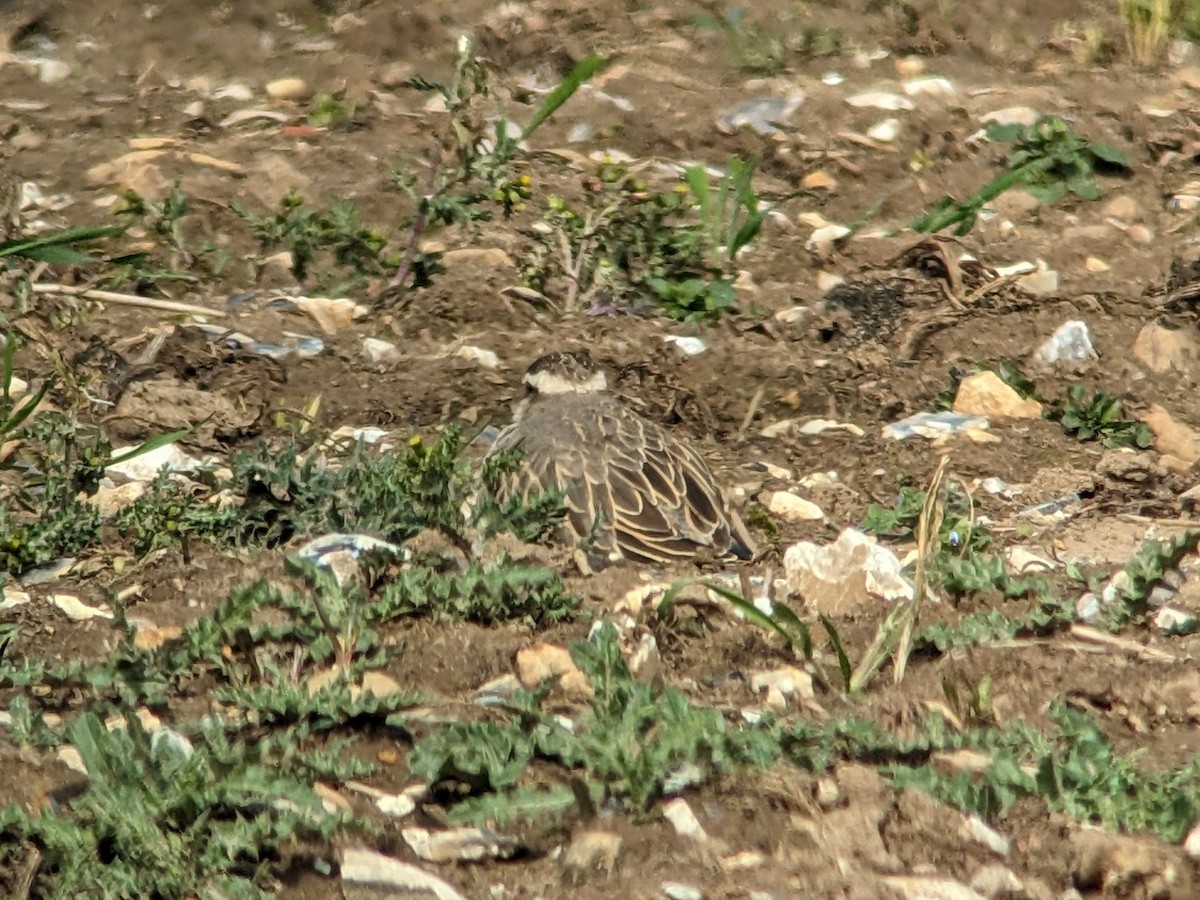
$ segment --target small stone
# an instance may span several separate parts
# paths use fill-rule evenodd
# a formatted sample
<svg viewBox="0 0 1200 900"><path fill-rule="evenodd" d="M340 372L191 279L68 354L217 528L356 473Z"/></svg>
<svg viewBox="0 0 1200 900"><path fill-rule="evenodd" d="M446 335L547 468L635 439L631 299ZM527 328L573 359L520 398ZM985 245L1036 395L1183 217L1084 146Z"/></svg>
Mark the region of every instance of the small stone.
<svg viewBox="0 0 1200 900"><path fill-rule="evenodd" d="M997 110L984 114L980 120L985 124L992 124L1005 125L1014 124L1024 126L1030 126L1036 123L1040 116L1039 112L1029 107L1018 106Z"/></svg>
<svg viewBox="0 0 1200 900"><path fill-rule="evenodd" d="M383 66L376 75L376 81L382 86L389 89L400 87L416 73L414 67L409 62L393 61Z"/></svg>
<svg viewBox="0 0 1200 900"><path fill-rule="evenodd" d="M1036 357L1039 362L1049 365L1061 363L1079 363L1096 359L1097 355L1091 341L1089 328L1085 322L1073 320L1065 323L1056 330L1037 350Z"/></svg>
<svg viewBox="0 0 1200 900"><path fill-rule="evenodd" d="M1183 844L1184 851L1192 860L1200 860L1200 821L1189 830Z"/></svg>
<svg viewBox="0 0 1200 900"><path fill-rule="evenodd" d="M403 693L403 689L399 682L384 673L376 671L368 671L362 676L361 687L362 691L373 695L379 699L396 696Z"/></svg>
<svg viewBox="0 0 1200 900"><path fill-rule="evenodd" d="M771 491L766 493L762 500L768 512L789 523L798 523L823 520L825 516L824 512L815 504L788 491Z"/></svg>
<svg viewBox="0 0 1200 900"><path fill-rule="evenodd" d="M838 186L837 179L824 170L817 170L806 175L802 182L802 186L808 190L822 190L831 192L837 190Z"/></svg>
<svg viewBox="0 0 1200 900"><path fill-rule="evenodd" d="M663 816L672 826L679 836L693 839L699 842L705 842L709 840L708 835L690 807L685 800L678 798L665 804L662 809Z"/></svg>
<svg viewBox="0 0 1200 900"><path fill-rule="evenodd" d="M1105 203L1102 211L1104 215L1128 222L1136 221L1140 216L1140 209L1137 201L1127 195L1117 195Z"/></svg>
<svg viewBox="0 0 1200 900"><path fill-rule="evenodd" d="M841 803L843 796L841 789L835 778L828 776L824 776L818 779L815 790L815 800L820 807L825 810L832 809Z"/></svg>
<svg viewBox="0 0 1200 900"><path fill-rule="evenodd" d="M1095 273L1102 273L1110 271L1111 267L1106 261L1094 256L1088 256L1085 260L1085 268L1088 272Z"/></svg>
<svg viewBox="0 0 1200 900"><path fill-rule="evenodd" d="M543 642L519 649L516 654L515 665L517 676L525 688L532 690L548 679L557 679L558 686L570 697L583 699L592 697L593 689L582 672L575 664L566 648Z"/></svg>
<svg viewBox="0 0 1200 900"><path fill-rule="evenodd" d="M340 872L342 882L378 885L426 895L430 894L438 900L465 900L464 896L447 882L410 864L365 848L357 847L346 847L341 853Z"/></svg>
<svg viewBox="0 0 1200 900"><path fill-rule="evenodd" d="M113 619L113 613L105 607L92 607L85 604L79 597L69 594L55 594L49 598L51 603L66 615L70 620L78 622L87 621L94 618Z"/></svg>
<svg viewBox="0 0 1200 900"><path fill-rule="evenodd" d="M986 847L1000 856L1008 856L1011 849L1011 843L1009 839L989 826L978 815L970 815L965 819L960 831L961 835Z"/></svg>
<svg viewBox="0 0 1200 900"><path fill-rule="evenodd" d="M1200 433L1188 426L1179 422L1163 407L1157 404L1153 404L1143 420L1155 435L1155 446L1160 452L1174 456L1187 462L1189 466L1200 460Z"/></svg>
<svg viewBox="0 0 1200 900"><path fill-rule="evenodd" d="M1200 354L1200 346L1190 330L1178 329L1171 329L1155 323L1148 323L1140 332L1133 346L1133 355L1152 372L1163 373L1173 369L1183 372L1193 367Z"/></svg>
<svg viewBox="0 0 1200 900"><path fill-rule="evenodd" d="M410 796L402 795L385 795L375 799L375 806L384 814L393 818L403 818L415 811L416 803Z"/></svg>
<svg viewBox="0 0 1200 900"><path fill-rule="evenodd" d="M1200 630L1200 619L1193 613L1167 605L1162 605L1154 615L1154 626L1165 635L1181 635L1192 634Z"/></svg>
<svg viewBox="0 0 1200 900"><path fill-rule="evenodd" d="M401 833L405 842L417 857L423 860L436 863L465 862L476 862L484 860L511 859L519 849L517 842L490 829L474 827L461 827L442 830L434 830L423 828L404 828Z"/></svg>
<svg viewBox="0 0 1200 900"><path fill-rule="evenodd" d="M501 248L483 248L470 247L445 251L439 261L446 267L471 263L491 267L514 267L513 259Z"/></svg>
<svg viewBox="0 0 1200 900"><path fill-rule="evenodd" d="M786 666L777 669L755 672L750 675L750 688L757 693L775 689L782 698L797 697L812 700L815 696L812 676L803 670L793 666Z"/></svg>
<svg viewBox="0 0 1200 900"><path fill-rule="evenodd" d="M674 882L664 882L661 886L663 894L671 900L703 900L703 893L697 888L685 884Z"/></svg>
<svg viewBox="0 0 1200 900"><path fill-rule="evenodd" d="M1040 419L1043 411L1042 404L1030 397L1023 397L1013 388L1002 380L997 373L989 370L966 377L959 385L953 406L953 412L968 415L980 415L992 418L1013 418Z"/></svg>
<svg viewBox="0 0 1200 900"><path fill-rule="evenodd" d="M906 56L895 59L894 65L898 75L903 78L912 78L924 73L927 64L925 58L918 56Z"/></svg>
<svg viewBox="0 0 1200 900"><path fill-rule="evenodd" d="M1049 268L1040 259L1037 270L1018 279L1017 284L1023 290L1035 296L1048 296L1056 293L1059 286L1059 277L1057 271Z"/></svg>
<svg viewBox="0 0 1200 900"><path fill-rule="evenodd" d="M368 337L363 339L361 347L363 358L372 365L382 368L398 363L402 357L398 347L393 343L375 338Z"/></svg>
<svg viewBox="0 0 1200 900"><path fill-rule="evenodd" d="M915 108L914 102L903 96L885 91L870 90L847 97L846 102L850 105L857 108L872 108L892 111L911 110Z"/></svg>
<svg viewBox="0 0 1200 900"><path fill-rule="evenodd" d="M703 353L707 350L707 346L701 338L689 336L666 335L663 339L665 343L671 344L678 348L685 356L696 356Z"/></svg>
<svg viewBox="0 0 1200 900"><path fill-rule="evenodd" d="M28 128L22 128L7 141L11 147L16 150L36 150L41 148L45 143L46 138L41 134Z"/></svg>
<svg viewBox="0 0 1200 900"><path fill-rule="evenodd" d="M867 132L867 136L873 140L882 143L891 143L895 141L899 134L900 126L899 120L894 118L890 118L881 121L870 127Z"/></svg>
<svg viewBox="0 0 1200 900"><path fill-rule="evenodd" d="M265 88L267 95L273 99L284 101L303 101L312 95L312 90L304 79L296 77L289 77L274 80L268 83Z"/></svg>
<svg viewBox="0 0 1200 900"><path fill-rule="evenodd" d="M970 888L988 899L997 898L1020 897L1027 896L1022 883L1013 872L1002 864L996 863L983 867L975 873L970 882Z"/></svg>
<svg viewBox="0 0 1200 900"><path fill-rule="evenodd" d="M905 82L903 86L906 94L910 96L921 96L948 97L956 93L954 85L949 79L938 76L929 76L931 77L915 78Z"/></svg>
<svg viewBox="0 0 1200 900"><path fill-rule="evenodd" d="M835 288L845 283L845 278L840 275L820 271L817 273L816 282L818 291L823 295L828 293ZM794 307L794 309L801 309L808 313L808 307Z"/></svg>
<svg viewBox="0 0 1200 900"><path fill-rule="evenodd" d="M471 345L464 345L455 352L456 357L472 361L487 369L497 369L500 363L498 355L493 351Z"/></svg>
<svg viewBox="0 0 1200 900"><path fill-rule="evenodd" d="M68 744L61 745L56 754L56 758L69 768L76 772L87 775L87 769L84 763L82 756L76 748Z"/></svg>
<svg viewBox="0 0 1200 900"><path fill-rule="evenodd" d="M616 868L623 846L622 838L617 833L595 829L588 829L574 835L562 858L563 877L571 884L578 884L597 874L610 877Z"/></svg>

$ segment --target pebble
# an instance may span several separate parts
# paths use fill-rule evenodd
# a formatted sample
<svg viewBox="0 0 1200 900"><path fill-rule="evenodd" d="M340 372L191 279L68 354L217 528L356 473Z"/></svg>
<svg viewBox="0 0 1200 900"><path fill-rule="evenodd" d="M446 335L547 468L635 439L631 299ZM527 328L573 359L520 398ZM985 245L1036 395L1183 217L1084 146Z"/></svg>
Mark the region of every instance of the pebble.
<svg viewBox="0 0 1200 900"><path fill-rule="evenodd" d="M27 128L22 128L7 141L11 147L16 150L36 150L41 148L45 144L46 138L40 133Z"/></svg>
<svg viewBox="0 0 1200 900"><path fill-rule="evenodd" d="M685 884L674 882L664 882L661 887L663 894L671 900L703 900L703 893L697 888Z"/></svg>
<svg viewBox="0 0 1200 900"><path fill-rule="evenodd" d="M706 842L710 838L690 807L685 800L678 798L665 804L662 809L663 816L672 826L679 836L690 838L699 842Z"/></svg>
<svg viewBox="0 0 1200 900"><path fill-rule="evenodd" d="M822 521L825 517L824 512L815 504L789 491L770 491L762 498L765 508L773 515L792 524L814 521Z"/></svg>
<svg viewBox="0 0 1200 900"><path fill-rule="evenodd" d="M1200 344L1189 329L1171 329L1152 322L1143 327L1135 341L1132 352L1135 358L1152 372L1163 373L1174 369L1181 372L1185 372L1194 367L1200 354Z"/></svg>
<svg viewBox="0 0 1200 900"><path fill-rule="evenodd" d="M268 83L265 88L267 95L272 99L284 101L303 101L312 95L312 91L306 81L297 77L289 77L274 80Z"/></svg>
<svg viewBox="0 0 1200 900"><path fill-rule="evenodd" d="M1096 359L1097 355L1092 343L1088 326L1084 321L1070 320L1060 326L1036 351L1036 357L1039 362L1047 365L1080 363Z"/></svg>
<svg viewBox="0 0 1200 900"><path fill-rule="evenodd" d="M894 118L890 118L881 121L869 128L867 132L867 136L876 141L883 143L890 143L896 140L899 134L899 120Z"/></svg>
<svg viewBox="0 0 1200 900"><path fill-rule="evenodd" d="M595 872L609 877L615 869L623 848L622 838L617 833L595 829L588 829L574 835L563 856L562 861L564 876L569 882L576 884Z"/></svg>
<svg viewBox="0 0 1200 900"><path fill-rule="evenodd" d="M966 377L959 385L953 406L953 412L968 415L979 415L991 418L1013 418L1040 419L1043 411L1042 405L1031 397L1023 397L1013 388L1002 380L997 373L989 370Z"/></svg>
<svg viewBox="0 0 1200 900"><path fill-rule="evenodd" d="M1111 267L1106 261L1094 256L1088 256L1085 260L1085 268L1088 272L1095 273L1102 273L1110 271Z"/></svg>
<svg viewBox="0 0 1200 900"><path fill-rule="evenodd" d="M916 105L906 97L885 91L872 90L850 96L845 100L849 105L858 108L873 108L891 111L913 110Z"/></svg>
<svg viewBox="0 0 1200 900"><path fill-rule="evenodd" d="M577 667L566 648L545 642L540 642L522 648L516 652L515 667L517 676L524 688L532 690L548 679L557 679L557 684L569 697L586 698L592 696L593 690L582 671Z"/></svg>

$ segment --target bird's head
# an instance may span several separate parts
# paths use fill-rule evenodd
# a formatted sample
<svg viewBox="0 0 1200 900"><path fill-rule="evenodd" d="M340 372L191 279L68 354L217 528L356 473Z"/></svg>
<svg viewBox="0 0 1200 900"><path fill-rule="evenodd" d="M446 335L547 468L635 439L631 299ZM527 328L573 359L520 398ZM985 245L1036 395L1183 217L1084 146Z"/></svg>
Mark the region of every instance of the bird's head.
<svg viewBox="0 0 1200 900"><path fill-rule="evenodd" d="M542 356L530 365L523 379L529 395L548 396L568 394L586 394L601 393L607 391L607 380L604 372L595 365L587 351L559 351Z"/></svg>

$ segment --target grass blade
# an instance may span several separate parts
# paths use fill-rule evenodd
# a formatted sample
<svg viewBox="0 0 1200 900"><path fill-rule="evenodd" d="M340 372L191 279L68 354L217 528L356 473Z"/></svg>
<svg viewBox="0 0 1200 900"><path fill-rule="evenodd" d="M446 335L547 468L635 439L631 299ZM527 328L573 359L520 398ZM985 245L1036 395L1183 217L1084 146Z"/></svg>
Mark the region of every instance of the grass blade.
<svg viewBox="0 0 1200 900"><path fill-rule="evenodd" d="M522 139L526 139L574 95L583 84L608 65L611 60L594 54L589 54L586 58L580 61L564 79L546 98L522 133Z"/></svg>

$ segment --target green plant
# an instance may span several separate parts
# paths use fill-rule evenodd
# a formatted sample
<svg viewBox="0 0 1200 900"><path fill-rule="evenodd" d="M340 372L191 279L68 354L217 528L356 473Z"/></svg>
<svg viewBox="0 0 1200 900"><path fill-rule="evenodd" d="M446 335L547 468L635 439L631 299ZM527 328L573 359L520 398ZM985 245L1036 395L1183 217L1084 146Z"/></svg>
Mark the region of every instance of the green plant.
<svg viewBox="0 0 1200 900"><path fill-rule="evenodd" d="M749 74L775 75L788 65L789 49L778 28L765 29L750 19L743 8L730 8L722 14L715 5L704 2L705 11L696 16L696 25L701 28L720 31L725 34L729 42L733 65L738 69Z"/></svg>
<svg viewBox="0 0 1200 900"><path fill-rule="evenodd" d="M1114 633L1130 622L1141 619L1148 609L1151 592L1186 556L1195 553L1200 543L1200 531L1183 530L1163 540L1147 539L1112 582L1117 588L1115 602L1107 603L1102 607L1102 621Z"/></svg>
<svg viewBox="0 0 1200 900"><path fill-rule="evenodd" d="M108 729L97 716L84 712L67 726L65 736L79 752L88 772L87 790L61 807L37 815L13 804L0 813L0 865L16 863L15 852L28 843L38 848L41 858L33 888L36 896L149 896L176 898L205 895L268 897L274 870L304 843L324 848L348 817L327 812L313 789L314 778L343 775L345 767L300 751L280 733L263 741L236 740L214 719L189 735L163 730L147 732L136 715L126 715L123 727Z"/></svg>
<svg viewBox="0 0 1200 900"><path fill-rule="evenodd" d="M1118 0L1118 9L1125 26L1126 43L1131 57L1136 63L1146 66L1156 65L1161 59L1172 29L1172 0Z"/></svg>
<svg viewBox="0 0 1200 900"><path fill-rule="evenodd" d="M571 309L587 298L593 311L602 312L650 300L663 315L689 321L711 321L737 308L732 267L739 252L759 234L769 208L761 203L751 183L755 164L733 156L721 178L715 184L703 166L690 166L684 173L684 181L668 192L654 192L620 163L606 162L600 167L597 191L587 199L588 208L581 213L556 196L550 198L522 273L526 284L546 296L561 294L563 307Z"/></svg>
<svg viewBox="0 0 1200 900"><path fill-rule="evenodd" d="M425 286L439 269L438 254L420 249L421 238L431 226L455 224L469 224L490 219L492 205L498 206L506 219L532 196L530 176L513 172L512 164L519 154L518 138L511 134L504 111L489 129L479 106L491 96L489 70L477 55L472 38L463 35L458 41L454 73L448 85L415 77L406 83L410 88L440 94L446 106L445 122L426 161L427 172L424 179L407 170L393 170L393 180L412 200L416 210L402 228L409 233L405 250L386 287L389 293ZM547 97L521 132L520 141L525 141L607 63L606 59L591 54L579 62Z"/></svg>
<svg viewBox="0 0 1200 900"><path fill-rule="evenodd" d="M361 225L357 206L348 200L335 200L328 209L322 210L307 206L295 192L288 192L273 215L255 213L235 203L231 207L248 225L259 242L259 254L266 255L281 247L291 255L291 271L299 282L305 282L314 272L318 284L334 293L346 292L362 285L368 277L379 277L391 269L399 258L387 252L387 236L379 230Z"/></svg>
<svg viewBox="0 0 1200 900"><path fill-rule="evenodd" d="M567 769L567 777L578 775L584 803L615 804L636 813L645 813L658 799L717 774L745 766L766 766L778 757L778 742L766 729L731 728L718 710L698 707L673 689L659 693L631 677L610 623L595 631L590 642L573 644L570 654L595 691L575 728L568 729L539 708L539 694L523 694L510 703L512 710L506 722L456 723L434 732L415 746L409 760L410 770L450 798L508 792L520 784L530 764L538 758ZM550 806L548 793L526 791L512 799L524 808ZM560 810L579 797L561 791L553 793L553 805ZM473 802L458 814L478 815L483 807ZM485 808L493 815L508 805L492 803Z"/></svg>
<svg viewBox="0 0 1200 900"><path fill-rule="evenodd" d="M1069 389L1066 406L1054 412L1066 431L1073 434L1082 442L1099 438L1109 448L1122 447L1147 448L1153 443L1153 436L1149 428L1144 423L1124 418L1122 402L1103 389L1099 389L1089 399L1082 384L1075 384Z"/></svg>
<svg viewBox="0 0 1200 900"><path fill-rule="evenodd" d="M1106 144L1088 140L1078 135L1062 118L1047 116L1030 125L993 125L986 130L989 140L997 142L1015 142L1016 146L1006 159L1007 170L962 202L945 195L926 213L911 223L912 230L922 233L935 233L956 224L955 234L964 235L970 231L983 207L1009 189L1020 187L1045 204L1056 203L1069 193L1092 201L1102 194L1095 176L1097 171L1106 168L1127 172L1131 164L1123 154Z"/></svg>
<svg viewBox="0 0 1200 900"><path fill-rule="evenodd" d="M1049 738L1021 723L1003 731L989 727L973 729L954 743L987 753L992 759L982 775L946 774L931 766L893 763L884 767L898 788L916 787L956 807L994 819L1020 797L1039 797L1053 810L1080 821L1093 822L1123 832L1153 831L1171 843L1181 839L1200 813L1200 754L1177 770L1149 771L1139 763L1140 752L1120 755L1093 720L1057 701L1049 711L1058 733Z"/></svg>

